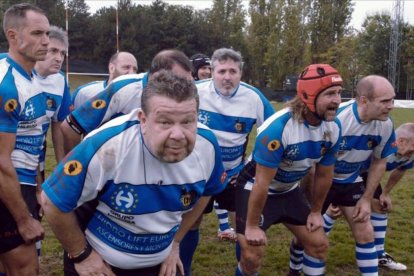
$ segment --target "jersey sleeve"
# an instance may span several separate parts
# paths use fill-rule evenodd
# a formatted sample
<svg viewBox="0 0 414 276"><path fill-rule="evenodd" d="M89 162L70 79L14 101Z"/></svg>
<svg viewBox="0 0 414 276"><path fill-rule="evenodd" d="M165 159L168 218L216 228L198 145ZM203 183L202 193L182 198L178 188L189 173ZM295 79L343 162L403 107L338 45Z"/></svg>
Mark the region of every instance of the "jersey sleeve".
<svg viewBox="0 0 414 276"><path fill-rule="evenodd" d="M58 111L55 115L54 121L59 121L59 122L63 121L70 112L71 100L70 96L70 92L68 84L66 79L65 77L64 92L63 90L62 100L60 105L58 109Z"/></svg>
<svg viewBox="0 0 414 276"><path fill-rule="evenodd" d="M259 129L259 132L256 138L255 144L253 152L253 159L259 164L271 168L277 168L281 162L284 150L284 147L282 141L283 130L285 126L286 120L274 120L263 129Z"/></svg>
<svg viewBox="0 0 414 276"><path fill-rule="evenodd" d="M275 111L273 107L267 98L259 91L258 92L259 98L259 102L257 105L257 123L256 121L257 127L260 127L266 119L267 119L275 113Z"/></svg>
<svg viewBox="0 0 414 276"><path fill-rule="evenodd" d="M140 107L136 99L138 94L143 93L139 79L132 78L131 79L114 82L107 86L104 90L94 97L88 100L78 108L74 110L71 114L72 117L82 129L84 133L88 133L100 126L102 124L120 115L123 115L128 113L134 108Z"/></svg>
<svg viewBox="0 0 414 276"><path fill-rule="evenodd" d="M206 139L211 143L211 147L208 154L214 159L214 165L211 173L209 177L206 182L206 186L203 195L205 196L209 196L217 194L223 191L227 184L227 176L225 172L224 167L222 162L221 151L216 138L212 132L208 129L204 129L198 128L198 134L202 136Z"/></svg>
<svg viewBox="0 0 414 276"><path fill-rule="evenodd" d="M380 144L376 146L373 152L373 154L376 158L381 159L388 157L388 156L397 152L397 148L395 142L395 134L393 124L390 118L387 121L383 123L383 130L381 134L381 140Z"/></svg>
<svg viewBox="0 0 414 276"><path fill-rule="evenodd" d="M8 70L2 65L0 69L0 132L15 133L17 132L17 130L19 119L19 115L21 111L21 106L19 100L18 93L15 85L14 80L10 72L1 72L1 70Z"/></svg>

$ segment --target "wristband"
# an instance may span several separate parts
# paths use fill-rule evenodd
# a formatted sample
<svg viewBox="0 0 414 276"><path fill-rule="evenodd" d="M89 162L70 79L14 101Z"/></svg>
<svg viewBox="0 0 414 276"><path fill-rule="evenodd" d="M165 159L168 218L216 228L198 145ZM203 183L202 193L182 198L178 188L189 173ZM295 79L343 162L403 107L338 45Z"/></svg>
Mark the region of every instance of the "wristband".
<svg viewBox="0 0 414 276"><path fill-rule="evenodd" d="M87 241L86 246L80 253L75 256L72 256L72 255L68 253L67 255L70 260L74 263L79 263L83 261L88 257L89 257L92 252L92 248L89 244Z"/></svg>

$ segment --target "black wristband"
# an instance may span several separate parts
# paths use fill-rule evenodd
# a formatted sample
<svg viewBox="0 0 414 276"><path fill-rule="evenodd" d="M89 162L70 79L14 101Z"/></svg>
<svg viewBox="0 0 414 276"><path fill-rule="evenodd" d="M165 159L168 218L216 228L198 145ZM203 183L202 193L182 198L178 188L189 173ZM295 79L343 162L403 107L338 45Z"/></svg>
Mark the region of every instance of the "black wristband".
<svg viewBox="0 0 414 276"><path fill-rule="evenodd" d="M89 257L92 252L92 248L87 241L86 246L77 256L73 256L68 253L67 255L69 259L70 260L74 263L79 263L83 261L88 257Z"/></svg>

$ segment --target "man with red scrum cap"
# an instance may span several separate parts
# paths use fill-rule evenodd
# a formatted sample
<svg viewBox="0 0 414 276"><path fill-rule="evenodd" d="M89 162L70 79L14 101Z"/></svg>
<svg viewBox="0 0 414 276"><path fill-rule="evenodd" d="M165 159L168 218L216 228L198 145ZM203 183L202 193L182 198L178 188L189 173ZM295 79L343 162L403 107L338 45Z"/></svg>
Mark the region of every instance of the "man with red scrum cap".
<svg viewBox="0 0 414 276"><path fill-rule="evenodd" d="M286 108L269 117L259 129L251 160L245 167L239 177L239 188L237 196L236 217L238 238L241 248L241 259L236 271L236 275L257 275L262 262L267 241L265 232L272 224L283 223L303 245L305 249L303 270L306 275L324 275L324 263L328 247L328 241L323 230L323 220L321 214L322 206L332 181L336 154L338 152L341 135L340 123L336 120L336 113L341 101L342 79L336 69L326 64L314 64L307 67L300 76L297 86L297 96L286 104ZM299 188L300 181L307 173L316 164L310 204Z"/></svg>

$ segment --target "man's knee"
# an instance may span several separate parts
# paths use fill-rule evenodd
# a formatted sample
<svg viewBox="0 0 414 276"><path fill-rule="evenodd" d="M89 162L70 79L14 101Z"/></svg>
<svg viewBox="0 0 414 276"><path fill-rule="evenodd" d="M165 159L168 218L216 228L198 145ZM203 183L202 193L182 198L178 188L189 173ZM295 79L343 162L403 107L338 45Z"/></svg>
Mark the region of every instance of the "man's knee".
<svg viewBox="0 0 414 276"><path fill-rule="evenodd" d="M0 259L5 269L6 275L20 275L24 276L26 275L30 276L39 274L39 267L37 253L36 249L35 244L28 245L24 244L17 247L1 255Z"/></svg>
<svg viewBox="0 0 414 276"><path fill-rule="evenodd" d="M255 275L259 270L263 259L264 247L264 246L257 247L253 249L251 245L247 247L242 247L240 265L245 275Z"/></svg>
<svg viewBox="0 0 414 276"><path fill-rule="evenodd" d="M372 224L371 223L369 219L368 221L362 222L357 222L353 225L352 229L355 240L359 243L366 243L374 241L374 237Z"/></svg>
<svg viewBox="0 0 414 276"><path fill-rule="evenodd" d="M310 240L310 243L304 245L304 249L307 255L308 255L317 259L321 260L325 260L328 252L329 244L328 240L324 234L316 236Z"/></svg>

